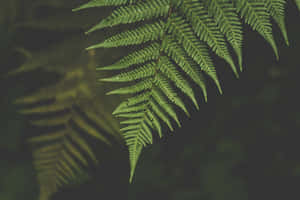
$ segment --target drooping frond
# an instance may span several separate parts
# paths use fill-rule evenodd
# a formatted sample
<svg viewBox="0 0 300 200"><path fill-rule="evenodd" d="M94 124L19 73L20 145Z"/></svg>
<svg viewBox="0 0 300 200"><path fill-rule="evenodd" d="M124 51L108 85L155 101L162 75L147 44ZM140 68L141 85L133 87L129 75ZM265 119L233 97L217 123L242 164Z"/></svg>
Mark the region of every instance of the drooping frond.
<svg viewBox="0 0 300 200"><path fill-rule="evenodd" d="M41 88L32 94L17 99L15 103L21 105L20 113L28 116L32 124L38 127L43 132L29 139L30 144L33 146L33 155L34 163L40 188L40 199L43 200L49 199L51 195L63 186L72 183L81 177L87 175L86 170L89 165L98 163L98 159L94 153L93 149L89 143L89 138L97 138L105 146L109 147L116 143L122 144L122 138L119 132L119 126L116 120L112 120L111 111L106 109L105 101L100 97L96 95L95 86L95 82L96 76L94 72L95 65L91 62L86 66L69 67L67 73L64 73L59 69L67 66L61 66L56 69L47 65L41 65L42 61L33 62L34 59L27 62L13 73L25 72L39 67L57 72L62 75L59 81L46 87Z"/></svg>
<svg viewBox="0 0 300 200"><path fill-rule="evenodd" d="M179 6L178 11L180 15L176 14L181 18L186 17L189 23L193 30L192 33L197 35L198 39L205 41L208 45L215 53L226 61L230 65L236 76L238 76L235 65L231 57L229 52L223 35L218 27L216 23L209 15L207 10L205 9L204 4L199 1L193 0L192 1L188 0L182 0L182 4Z"/></svg>
<svg viewBox="0 0 300 200"><path fill-rule="evenodd" d="M272 26L270 20L270 14L268 11L267 6L268 6L266 1L257 1L241 0L237 0L236 3L237 10L245 21L246 23L250 25L252 29L256 31L261 35L263 36L266 41L270 44L274 51L277 58L279 57L277 48L273 37L272 30Z"/></svg>
<svg viewBox="0 0 300 200"><path fill-rule="evenodd" d="M267 9L270 14L275 21L278 25L282 33L284 38L287 45L289 45L288 37L285 22L285 15L284 11L286 2L286 0L267 0Z"/></svg>
<svg viewBox="0 0 300 200"><path fill-rule="evenodd" d="M205 1L208 11L209 15L213 17L217 24L220 30L226 37L228 41L232 46L238 57L238 60L240 68L242 67L242 28L240 20L238 14L234 11L236 11L236 9L230 1L211 0L212 1Z"/></svg>
<svg viewBox="0 0 300 200"><path fill-rule="evenodd" d="M100 113L95 111L96 107L85 108L73 107L71 108L65 105L61 105L58 100L57 102L46 106L36 107L29 109L23 110L20 112L33 115L35 113L41 115L48 115L61 112L63 108L66 113L59 115L54 115L44 119L32 120L31 123L46 130L51 129L39 135L34 137L29 140L33 147L33 151L34 167L37 172L37 176L40 187L40 196L46 199L54 193L60 188L65 185L70 184L83 175L86 174L85 168L89 166L92 160L93 164L97 164L98 160L88 142L85 135L89 135L100 140L107 145L111 145L110 140L112 138L108 138L99 130L108 123L102 120ZM99 128L94 126L94 124L99 124ZM23 102L27 100L24 97ZM106 128L111 129L111 127Z"/></svg>
<svg viewBox="0 0 300 200"><path fill-rule="evenodd" d="M190 115L182 98L183 93L198 109L198 105L191 82L196 83L202 90L205 101L207 97L204 77L208 76L214 81L221 94L222 93L216 70L210 55L209 50L213 52L230 66L236 76L238 76L235 62L230 53L229 44L237 56L237 62L242 70L242 44L243 40L242 25L242 20L263 37L270 45L278 59L278 51L272 32L271 18L277 23L287 44L288 40L284 19L285 0L156 0L139 1L123 0L110 1L102 0L94 0L75 10L92 7L115 6L111 14L88 31L88 33L104 28L125 24L135 24L136 28L126 30L108 38L102 42L87 49L115 47L134 45L136 50L111 65L97 68L97 70L115 70L120 72L116 75L102 79L100 81L129 83L129 85L111 91L107 94L125 94L131 96L116 108L113 114L123 119L122 123L123 127L121 130L128 144L131 167L131 181L140 154L143 147L152 143L152 131L156 132L162 137L161 120L173 131L173 120L180 126L174 105L188 115Z"/></svg>

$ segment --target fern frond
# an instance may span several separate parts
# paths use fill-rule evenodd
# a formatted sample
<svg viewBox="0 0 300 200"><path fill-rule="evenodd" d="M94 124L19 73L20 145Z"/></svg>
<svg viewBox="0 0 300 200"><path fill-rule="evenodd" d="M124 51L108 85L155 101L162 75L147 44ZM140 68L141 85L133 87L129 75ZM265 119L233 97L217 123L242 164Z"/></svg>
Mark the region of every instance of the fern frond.
<svg viewBox="0 0 300 200"><path fill-rule="evenodd" d="M95 127L83 117L81 112L77 112L69 101L69 106L63 106L63 110L68 109L66 113L61 116L48 117L44 119L31 120L31 123L37 126L44 127L52 127L56 130L46 132L42 134L31 138L29 141L33 146L35 150L33 151L34 165L37 172L38 180L41 188L44 188L40 192L45 192L49 195L56 192L61 187L74 181L78 177L85 173L84 167L88 167L90 163L87 159L87 156L94 164L98 164L98 160L90 146L82 133L98 139L107 145L111 145L110 138L107 138L106 133L103 135L99 128ZM95 107L89 109L85 109L84 115L89 116L93 115L93 118L88 118L98 124L97 122L102 120L98 113L95 113ZM47 115L54 112L42 109L37 112L40 107L35 107L31 110L40 115ZM30 110L28 108L26 114L28 114ZM95 114L91 113L93 109ZM45 196L45 193L40 195ZM57 102L53 104L60 104ZM60 109L56 111L62 111ZM54 127L60 127L58 129Z"/></svg>
<svg viewBox="0 0 300 200"><path fill-rule="evenodd" d="M205 79L201 72L201 71L194 61L190 58L181 46L177 44L175 40L174 40L170 37L166 37L164 41L166 42L162 45L162 47L163 51L187 74L202 90L205 101L207 101L207 94L205 82ZM208 55L207 54L206 58L209 63L210 61ZM201 56L206 54L204 53L206 52L202 52ZM204 51L205 49L206 48L202 48ZM197 50L201 50L201 48L200 48ZM197 46L200 47L202 46Z"/></svg>
<svg viewBox="0 0 300 200"><path fill-rule="evenodd" d="M157 64L159 65L159 69L162 73L166 75L166 77L173 81L175 86L188 96L193 102L197 109L199 109L199 107L194 95L194 93L190 85L184 78L176 68L176 67L167 57L163 56L160 58L160 62Z"/></svg>
<svg viewBox="0 0 300 200"><path fill-rule="evenodd" d="M157 132L162 137L161 120L172 130L172 119L181 126L173 105L175 105L189 116L182 94L193 102L197 109L198 104L192 87L189 82L194 81L202 90L205 101L207 97L204 73L212 79L221 93L221 88L215 67L210 56L209 49L228 64L234 73L238 77L236 66L228 48L230 44L237 56L238 64L242 70L242 49L243 35L241 18L253 29L260 34L270 45L278 59L278 51L273 36L270 18L272 17L279 27L287 44L288 40L284 19L285 0L211 0L207 1L199 0L162 0L132 1L117 0L110 3L107 1L95 0L80 7L79 9L90 7L100 7L110 5L117 6L112 12L112 14L93 27L88 32L122 24L130 24L135 23L137 27L132 30L126 30L116 35L110 37L101 43L92 46L87 49L127 46L136 45L135 51L124 57L112 65L96 68L100 70L118 70L118 75L102 79L100 81L119 82L127 82L131 84L106 93L110 94L124 94L130 96L117 107L113 113L117 117L124 118L122 131L129 149L129 154L131 166L131 182L137 161L143 147L152 143L152 130Z"/></svg>
<svg viewBox="0 0 300 200"><path fill-rule="evenodd" d="M213 0L209 1L205 1L206 5L208 9L208 14L213 17L217 24L220 30L226 37L229 42L232 46L236 53L238 57L238 62L241 70L242 68L242 39L243 41L242 32L242 28L240 20L238 15L236 12L236 10L233 5L232 2L219 0Z"/></svg>
<svg viewBox="0 0 300 200"><path fill-rule="evenodd" d="M288 37L285 22L285 14L284 12L285 8L286 0L267 0L267 9L270 14L275 21L278 25L282 33L284 38L287 45L289 45Z"/></svg>
<svg viewBox="0 0 300 200"><path fill-rule="evenodd" d="M89 137L98 139L105 147L110 147L115 143L122 144L122 137L120 134L118 123L113 120L111 115L111 111L108 112L104 105L102 99L95 95L95 79L93 59L88 57L90 63L84 67L78 66L70 67L68 72L61 77L57 82L46 87L40 89L29 95L17 99L15 103L21 105L20 113L30 116L40 116L31 119L30 122L41 129L43 133L35 136L29 139L29 143L33 146L33 152L34 166L37 172L37 176L40 187L40 196L41 200L49 199L51 195L65 185L72 183L83 176L87 176L86 169L91 163L98 164L98 159L89 143ZM32 70L32 61L30 60L19 68L25 71Z"/></svg>
<svg viewBox="0 0 300 200"><path fill-rule="evenodd" d="M192 30L189 26L184 20L184 19L178 16L172 16L174 17L170 19L170 23L168 28L168 32L173 35L177 40L177 42L181 43L187 54L191 57L198 63L202 70L208 74L214 81L218 87L221 92L221 89L217 76L215 69L209 56L207 50L195 36L192 31Z"/></svg>
<svg viewBox="0 0 300 200"><path fill-rule="evenodd" d="M237 77L238 75L235 65L231 57L227 47L226 42L223 35L218 28L217 24L210 18L208 12L204 8L204 4L203 4L196 0L183 0L183 2L179 9L184 16L188 19L196 35L202 40L206 42L216 54L225 60L230 66Z"/></svg>
<svg viewBox="0 0 300 200"><path fill-rule="evenodd" d="M279 59L278 50L272 34L272 26L270 20L270 14L267 10L267 3L264 1L255 1L241 0L237 0L236 3L237 11L240 12L242 18L244 18L246 23L250 25L252 29L256 31L263 36L265 40L270 44L273 49L274 52L277 59Z"/></svg>

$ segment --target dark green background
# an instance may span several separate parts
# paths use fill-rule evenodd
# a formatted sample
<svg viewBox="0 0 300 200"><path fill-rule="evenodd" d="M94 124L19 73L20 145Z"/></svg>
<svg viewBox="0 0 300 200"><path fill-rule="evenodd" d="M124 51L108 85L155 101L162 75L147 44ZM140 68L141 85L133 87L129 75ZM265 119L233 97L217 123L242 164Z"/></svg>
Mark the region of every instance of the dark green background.
<svg viewBox="0 0 300 200"><path fill-rule="evenodd" d="M227 65L221 60L216 58L215 63L223 87L224 95L218 95L213 83L209 82L209 91L208 104L201 101L200 110L191 109L191 118L180 116L183 126L170 133L161 141L156 140L155 144L146 148L140 159L133 184L128 185L128 162L125 156L113 155L102 165L91 171L92 179L81 185L77 185L65 189L55 195L53 200L68 199L77 200L109 199L150 200L154 199L177 200L231 200L284 199L289 200L300 199L300 149L299 145L300 115L299 97L300 51L300 13L291 2L287 7L287 26L290 42L290 47L286 47L278 29L274 25L274 33L280 54L280 60L276 61L271 49L261 37L245 26L244 59L244 70L241 74L239 81L235 78ZM66 31L62 30L28 29L19 29L17 33L12 30L8 20L0 26L1 71L0 86L1 90L0 111L0 200L33 200L37 198L38 188L33 170L30 149L24 141L29 136L32 129L24 117L17 113L17 107L11 102L17 97L23 94L27 87L22 80L22 76L7 79L3 76L10 68L18 65L23 61L12 52L12 48L22 45L32 49L47 48L48 43L62 41L66 38L83 30L70 28ZM48 9L49 12L58 13L57 10ZM17 10L26 10L25 5Z"/></svg>

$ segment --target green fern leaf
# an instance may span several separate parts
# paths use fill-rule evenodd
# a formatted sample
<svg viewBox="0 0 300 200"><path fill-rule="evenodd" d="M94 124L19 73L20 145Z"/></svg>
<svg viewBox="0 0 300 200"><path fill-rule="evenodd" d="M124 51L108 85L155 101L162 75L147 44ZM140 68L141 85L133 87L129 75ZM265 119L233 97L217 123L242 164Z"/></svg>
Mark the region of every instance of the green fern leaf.
<svg viewBox="0 0 300 200"><path fill-rule="evenodd" d="M226 61L231 67L236 76L239 77L234 63L231 57L227 47L226 42L223 35L216 24L211 17L210 19L208 12L204 8L204 4L196 0L184 0L180 7L180 11L189 21L195 33L199 38L207 43L215 53Z"/></svg>
<svg viewBox="0 0 300 200"><path fill-rule="evenodd" d="M288 37L285 22L285 15L284 10L286 2L286 0L267 0L267 9L270 14L275 21L278 25L282 33L284 38L287 45L289 45Z"/></svg>
<svg viewBox="0 0 300 200"><path fill-rule="evenodd" d="M31 94L17 99L15 103L21 105L20 113L30 116L40 116L31 119L30 122L42 130L42 134L39 134L29 139L29 143L33 146L33 155L34 163L40 188L40 200L48 200L52 194L58 191L61 187L76 182L80 177L87 176L86 169L91 163L98 164L98 159L88 141L88 137L96 138L106 146L111 147L113 141L122 144L123 139L119 130L119 125L113 118L110 111L104 106L103 99L95 95L95 81L93 54L88 55L83 59L88 59L88 65L84 67L78 64L72 67L63 66L60 63L57 69L44 64L43 63L53 62L55 56L49 57L45 60L36 59L41 54L31 54L34 56L26 62L18 69L13 72L16 73L42 68L47 71L48 70L61 74L61 77L56 83L43 87ZM64 71L60 70L64 67Z"/></svg>
<svg viewBox="0 0 300 200"><path fill-rule="evenodd" d="M242 68L242 28L240 20L238 16L232 3L232 2L228 1L218 0L213 0L209 1L205 1L208 11L209 15L213 17L222 33L224 34L229 42L232 46L236 53L238 57L238 59L239 65L241 70Z"/></svg>
<svg viewBox="0 0 300 200"><path fill-rule="evenodd" d="M237 0L236 2L237 10L245 20L245 22L251 26L253 30L254 30L261 34L269 44L270 44L274 51L276 58L279 59L278 50L272 34L272 26L270 22L270 14L267 10L267 3L264 1L255 1L241 0Z"/></svg>
<svg viewBox="0 0 300 200"><path fill-rule="evenodd" d="M35 113L41 115L59 112L68 109L70 110L62 116L49 117L41 120L31 120L31 123L37 126L44 127L61 127L53 131L49 131L30 139L29 142L33 144L34 149L33 153L34 163L41 191L41 196L49 196L57 191L61 187L72 182L78 177L85 173L83 166L87 167L89 164L87 157L97 165L98 161L93 151L85 139L81 132L96 138L110 146L111 144L110 140L104 135L98 129L94 127L83 117L81 112L77 112L77 109L70 108L70 101L68 105L58 106L53 106L51 103L48 107L56 107L58 109L46 109L48 106L44 106L41 110L39 106L31 109L26 109L26 112L22 111L22 113L31 114L31 115ZM96 107L80 107L84 109L84 115L97 124L106 124L100 116L98 112L95 112ZM117 131L106 125L101 127L109 128L105 130ZM40 101L40 99L36 97L35 101ZM22 99L19 99L18 103L22 103ZM59 102L53 104L59 104Z"/></svg>
<svg viewBox="0 0 300 200"><path fill-rule="evenodd" d="M124 118L122 131L129 149L129 154L131 166L130 180L131 182L140 153L145 146L152 143L152 131L156 131L162 138L162 131L161 120L173 131L172 120L181 126L173 104L190 116L181 95L188 97L198 109L198 104L190 82L196 83L202 90L206 102L207 96L204 74L210 77L215 83L221 94L221 88L215 67L210 56L209 49L228 63L234 73L238 77L236 66L228 48L230 44L237 56L238 64L242 70L242 46L243 38L241 18L255 31L259 33L270 45L278 59L278 51L273 36L270 18L272 17L279 27L287 44L288 40L284 19L285 0L212 0L208 1L198 0L162 0L132 1L118 0L114 1L96 0L79 7L79 9L91 7L118 6L111 12L113 13L87 32L90 32L112 26L135 23L137 27L131 30L126 30L110 37L101 43L92 46L87 49L127 46L136 45L135 51L124 57L112 65L96 68L100 70L115 70L119 73L112 77L101 79L101 81L118 82L127 82L131 84L106 93L110 94L122 94L130 96L117 107L113 113L116 117ZM295 1L299 5L298 0Z"/></svg>

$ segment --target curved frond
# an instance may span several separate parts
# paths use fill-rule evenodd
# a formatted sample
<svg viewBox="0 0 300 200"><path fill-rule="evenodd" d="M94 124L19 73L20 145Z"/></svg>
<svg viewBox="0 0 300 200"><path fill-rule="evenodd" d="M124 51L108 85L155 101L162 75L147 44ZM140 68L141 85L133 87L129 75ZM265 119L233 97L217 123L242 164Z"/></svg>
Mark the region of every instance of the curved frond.
<svg viewBox="0 0 300 200"><path fill-rule="evenodd" d="M90 143L90 138L95 138L108 148L116 144L121 145L123 139L120 134L119 125L103 103L102 98L95 95L94 87L96 75L94 73L94 64L90 63L84 67L78 66L70 67L68 72L62 75L56 83L43 87L29 95L18 98L15 103L21 106L19 112L29 117L30 123L37 127L42 133L31 137L28 142L33 146L33 152L34 166L36 170L38 180L40 187L40 199L43 200L49 199L51 195L65 185L77 182L83 177L88 177L86 170L92 164L98 164L98 159ZM30 60L20 67L21 71L33 70L33 67L43 67ZM60 65L61 68L65 67Z"/></svg>
<svg viewBox="0 0 300 200"><path fill-rule="evenodd" d="M209 15L213 17L217 24L220 30L226 37L229 42L232 46L238 57L238 62L241 69L242 69L242 42L243 38L242 33L242 28L239 16L236 12L236 8L234 7L232 2L228 1L214 0L210 0L212 1L206 1L206 5L208 10Z"/></svg>
<svg viewBox="0 0 300 200"><path fill-rule="evenodd" d="M122 94L130 96L118 106L113 113L117 117L124 118L122 131L129 149L129 154L131 166L131 182L137 161L143 147L152 143L152 131L162 136L161 120L173 131L173 120L180 126L176 111L178 108L189 116L185 97L193 103L198 110L198 105L192 82L196 83L202 91L205 101L207 100L206 83L204 77L207 76L213 80L221 94L221 87L215 67L210 54L210 50L225 61L231 68L234 74L238 77L238 73L235 62L231 55L229 47L231 46L237 56L237 62L242 70L243 21L262 36L270 45L278 59L278 50L273 37L271 18L277 23L287 44L288 40L284 19L285 0L159 0L136 1L124 0L107 1L95 0L78 8L80 9L91 7L116 6L110 15L92 28L88 32L123 24L135 24L137 28L126 30L108 38L100 44L93 45L87 49L135 45L135 50L112 65L96 68L100 70L115 70L119 73L114 76L101 79L103 81L128 83L130 84L106 93L110 94Z"/></svg>
<svg viewBox="0 0 300 200"><path fill-rule="evenodd" d="M237 10L240 14L242 18L244 18L245 22L250 25L252 29L256 31L261 35L263 36L266 41L270 44L274 51L275 55L277 59L279 58L278 51L276 44L273 37L272 30L272 25L270 21L270 14L267 9L267 2L263 1L257 1L241 0L237 0L236 3Z"/></svg>
<svg viewBox="0 0 300 200"><path fill-rule="evenodd" d="M284 38L287 45L289 45L288 37L285 22L285 14L284 12L285 8L286 0L267 0L267 9L270 14L275 21L278 25L282 33Z"/></svg>

